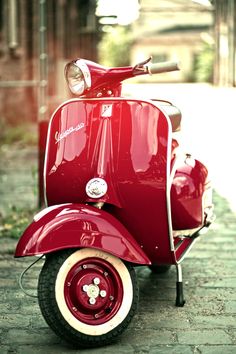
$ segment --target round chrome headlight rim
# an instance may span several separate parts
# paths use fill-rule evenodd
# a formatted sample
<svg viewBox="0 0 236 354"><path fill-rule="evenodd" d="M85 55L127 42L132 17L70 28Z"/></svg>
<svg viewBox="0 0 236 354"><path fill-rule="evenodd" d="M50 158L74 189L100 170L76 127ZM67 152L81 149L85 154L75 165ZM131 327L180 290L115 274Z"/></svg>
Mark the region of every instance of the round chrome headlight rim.
<svg viewBox="0 0 236 354"><path fill-rule="evenodd" d="M90 72L88 67L84 61L80 59L77 60L69 63L68 63L65 68L65 75L70 91L74 94L78 96L79 96L83 95L85 91L90 89L91 87L91 77Z"/></svg>
<svg viewBox="0 0 236 354"><path fill-rule="evenodd" d="M92 88L91 87L91 76L90 71L87 65L84 60L80 59L79 59L74 62L77 67L79 67L83 74L84 78L87 88L88 89Z"/></svg>

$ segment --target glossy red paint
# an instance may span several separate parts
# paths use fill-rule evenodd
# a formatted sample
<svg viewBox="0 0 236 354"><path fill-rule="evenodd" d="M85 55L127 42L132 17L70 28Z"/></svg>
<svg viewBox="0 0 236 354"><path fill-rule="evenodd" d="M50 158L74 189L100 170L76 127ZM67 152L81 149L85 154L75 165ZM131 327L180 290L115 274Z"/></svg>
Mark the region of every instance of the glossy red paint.
<svg viewBox="0 0 236 354"><path fill-rule="evenodd" d="M186 238L182 239L182 238L177 237L174 239L175 249L175 253L176 261L178 262L183 258L185 254L190 248L194 243L196 240L196 239L189 237L191 238Z"/></svg>
<svg viewBox="0 0 236 354"><path fill-rule="evenodd" d="M118 220L108 213L91 206L76 204L64 204L47 208L35 216L34 221L25 231L18 243L14 257L30 256L40 254L45 254L67 248L81 248L87 247L100 249L116 256L122 259L133 263L144 264L150 264L149 260L137 243L122 224Z"/></svg>
<svg viewBox="0 0 236 354"><path fill-rule="evenodd" d="M173 174L176 142L171 140L171 126L170 121L157 102L118 98L69 100L57 109L50 122L45 163L45 183L48 206L69 203L75 203L66 211L68 206L60 206L47 213L40 219L28 227L17 248L16 256L29 255L40 253L47 253L64 248L89 246L102 249L123 259L136 263L148 264L149 260L155 264L175 264L192 242L183 243L177 254L170 230L180 230L200 228L203 222L202 200L207 178L207 170L201 163L185 155ZM94 177L104 178L107 183L108 191L101 199L90 199L85 192L87 182ZM104 202L105 213L96 209L96 218L86 203ZM168 213L168 206L171 211L172 225ZM114 223L118 223L115 234L113 230ZM172 184L170 195L167 187ZM106 233L103 225L108 225Z"/></svg>
<svg viewBox="0 0 236 354"><path fill-rule="evenodd" d="M105 208L121 222L131 233L147 255L153 261L157 260L162 263L171 263L175 261L173 253L170 249L167 209L166 187L167 183L167 162L171 155L171 150L168 146L170 130L170 123L164 114L156 104L146 101L119 99L79 99L67 102L57 110L51 120L46 158L46 166L45 173L47 202L51 205L69 202L76 203L83 203L99 201L107 203ZM108 185L108 190L105 196L97 200L88 198L85 192L86 182L95 177L100 177L105 179Z"/></svg>
<svg viewBox="0 0 236 354"><path fill-rule="evenodd" d="M84 93L88 97L114 96L120 96L121 92L121 82L132 77L140 75L144 75L148 73L148 70L142 66L138 65L134 67L130 66L124 67L106 67L102 66L97 63L88 60L82 59L83 63L85 63L88 68L90 74L91 82L91 88L87 88ZM67 64L65 71L66 72L68 67L73 63L77 62L78 59L72 61ZM110 91L110 95L106 93Z"/></svg>
<svg viewBox="0 0 236 354"><path fill-rule="evenodd" d="M64 290L65 299L68 307L72 314L80 321L89 325L100 325L112 319L120 308L123 298L123 286L119 275L115 268L109 263L102 259L93 257L79 262L69 271L65 281ZM89 286L95 292L101 293L96 298L94 303L89 302L88 290ZM100 282L97 284L96 279Z"/></svg>
<svg viewBox="0 0 236 354"><path fill-rule="evenodd" d="M206 168L203 164L189 156L185 156L182 161L182 165L177 169L172 182L171 195L172 226L174 230L180 230L193 229L199 227L203 224L204 220L203 199L203 195L207 187L207 182L208 172Z"/></svg>

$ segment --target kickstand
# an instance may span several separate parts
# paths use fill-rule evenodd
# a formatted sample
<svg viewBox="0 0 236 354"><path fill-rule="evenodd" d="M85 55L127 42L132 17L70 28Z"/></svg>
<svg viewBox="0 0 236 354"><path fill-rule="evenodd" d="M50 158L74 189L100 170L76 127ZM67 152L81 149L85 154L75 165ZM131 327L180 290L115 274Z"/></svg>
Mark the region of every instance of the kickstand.
<svg viewBox="0 0 236 354"><path fill-rule="evenodd" d="M180 264L177 264L176 266L177 274L176 291L176 301L175 305L178 307L183 307L185 303L183 292L182 272L182 268Z"/></svg>

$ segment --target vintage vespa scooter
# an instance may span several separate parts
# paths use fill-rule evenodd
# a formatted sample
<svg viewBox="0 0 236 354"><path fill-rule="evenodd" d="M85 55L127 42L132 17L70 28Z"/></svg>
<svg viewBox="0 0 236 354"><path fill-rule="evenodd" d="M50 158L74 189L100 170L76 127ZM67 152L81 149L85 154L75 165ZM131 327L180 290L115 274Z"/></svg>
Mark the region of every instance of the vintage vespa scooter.
<svg viewBox="0 0 236 354"><path fill-rule="evenodd" d="M88 60L78 59L66 64L65 73L70 90L79 97L65 102L56 109L49 123L45 163L45 200L47 207L37 214L18 242L14 257L35 256L41 255L45 260L38 282L38 300L44 318L56 334L75 346L91 347L108 344L122 333L134 316L138 300L138 288L134 266L147 265L154 272L166 272L172 264L177 268L177 285L176 306L184 306L182 282L181 262L203 229L209 227L213 217L212 192L207 169L203 164L188 154L182 152L174 136L180 128L181 112L168 101L135 99L121 96L121 82L134 76L178 70L177 63L150 64L150 59L133 67L106 68Z"/></svg>

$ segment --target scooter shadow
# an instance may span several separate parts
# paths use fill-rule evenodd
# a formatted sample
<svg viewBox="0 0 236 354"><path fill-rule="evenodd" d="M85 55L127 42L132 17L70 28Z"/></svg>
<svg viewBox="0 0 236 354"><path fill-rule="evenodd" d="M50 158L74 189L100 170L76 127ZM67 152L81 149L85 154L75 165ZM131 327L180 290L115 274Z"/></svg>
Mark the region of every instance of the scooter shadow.
<svg viewBox="0 0 236 354"><path fill-rule="evenodd" d="M169 271L165 273L161 274L156 274L151 271L148 267L140 267L136 269L136 272L139 284L139 290L140 298L139 302L141 306L139 307L142 308L147 306L149 307L156 306L157 302L167 302L173 303L173 306L175 306L175 298L176 294L175 290L176 282L176 274L175 267L171 267Z"/></svg>

